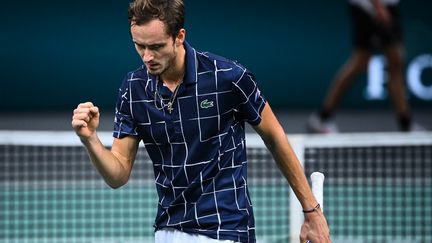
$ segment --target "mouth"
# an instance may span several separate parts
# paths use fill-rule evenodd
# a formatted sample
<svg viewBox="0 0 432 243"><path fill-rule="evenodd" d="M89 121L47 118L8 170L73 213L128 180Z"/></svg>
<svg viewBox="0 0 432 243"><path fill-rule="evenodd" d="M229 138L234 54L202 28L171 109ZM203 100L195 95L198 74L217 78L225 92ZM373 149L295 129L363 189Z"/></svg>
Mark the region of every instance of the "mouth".
<svg viewBox="0 0 432 243"><path fill-rule="evenodd" d="M159 64L155 63L146 63L147 68L153 70L158 68L159 66Z"/></svg>

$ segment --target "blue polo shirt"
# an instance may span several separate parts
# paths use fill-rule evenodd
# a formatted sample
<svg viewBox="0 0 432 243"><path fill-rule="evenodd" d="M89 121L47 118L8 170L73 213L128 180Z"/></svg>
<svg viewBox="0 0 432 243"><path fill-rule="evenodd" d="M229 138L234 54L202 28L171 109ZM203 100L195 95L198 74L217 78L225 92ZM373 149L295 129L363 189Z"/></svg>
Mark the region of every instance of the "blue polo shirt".
<svg viewBox="0 0 432 243"><path fill-rule="evenodd" d="M210 53L197 51L185 42L186 56L186 73L174 99L173 94L157 77L148 73L145 66L127 74L120 88L117 103L113 136L119 138L127 136L134 136L142 140L153 163L156 187L159 198L157 213L154 226L156 230L167 227L175 228L185 232L203 234L215 239L230 240L241 242L255 242L255 230L252 206L248 190L245 132L245 121L255 126L261 122L260 114L265 105L266 101L259 90L253 74L238 63ZM167 109L169 101L173 101L172 112Z"/></svg>

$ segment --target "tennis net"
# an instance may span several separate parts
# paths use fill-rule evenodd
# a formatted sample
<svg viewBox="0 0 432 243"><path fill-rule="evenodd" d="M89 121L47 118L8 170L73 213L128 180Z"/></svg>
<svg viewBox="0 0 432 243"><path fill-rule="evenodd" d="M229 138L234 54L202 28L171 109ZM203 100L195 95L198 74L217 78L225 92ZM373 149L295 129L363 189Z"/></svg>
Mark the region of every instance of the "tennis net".
<svg viewBox="0 0 432 243"><path fill-rule="evenodd" d="M153 222L156 211L157 197L153 179L153 168L144 147L140 148L129 183L116 191L108 187L90 163L86 152L73 132L23 131L0 131L0 242L153 242ZM346 134L326 136L312 135L293 135L289 138L299 157L304 163L306 175L316 170L326 173L325 192L325 211L331 228L333 242L432 242L432 170L432 133L410 134L384 133L380 134ZM250 192L254 206L258 242L296 242L302 219L301 209L269 153L258 136L247 134ZM110 133L100 133L103 143L109 145L112 139Z"/></svg>
<svg viewBox="0 0 432 243"><path fill-rule="evenodd" d="M432 242L432 133L390 133L350 134L334 136L310 136L304 140L301 151L306 174L310 174L314 171L323 171L326 176L324 191L324 209L331 228L333 242Z"/></svg>

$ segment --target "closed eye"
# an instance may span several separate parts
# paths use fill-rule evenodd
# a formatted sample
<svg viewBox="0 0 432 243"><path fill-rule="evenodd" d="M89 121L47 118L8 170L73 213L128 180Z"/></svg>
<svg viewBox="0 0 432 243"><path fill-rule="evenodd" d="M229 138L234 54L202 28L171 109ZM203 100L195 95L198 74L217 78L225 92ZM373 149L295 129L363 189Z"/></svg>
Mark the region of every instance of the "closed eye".
<svg viewBox="0 0 432 243"><path fill-rule="evenodd" d="M164 47L166 44L156 44L152 45L149 45L148 48L149 50L153 50L156 51Z"/></svg>
<svg viewBox="0 0 432 243"><path fill-rule="evenodd" d="M147 45L141 44L134 42L135 45L140 49L148 49L154 51L160 50L162 48L166 46L166 44L162 43L164 44L157 44Z"/></svg>

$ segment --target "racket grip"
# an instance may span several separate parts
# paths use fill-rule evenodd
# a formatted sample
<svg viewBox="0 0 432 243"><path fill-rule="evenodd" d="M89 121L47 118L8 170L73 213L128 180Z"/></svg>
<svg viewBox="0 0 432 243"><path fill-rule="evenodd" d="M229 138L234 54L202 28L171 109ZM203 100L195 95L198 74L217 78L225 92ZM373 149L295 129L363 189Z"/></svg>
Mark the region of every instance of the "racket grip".
<svg viewBox="0 0 432 243"><path fill-rule="evenodd" d="M313 172L310 177L311 178L312 186L312 192L314 195L317 201L320 205L321 207L322 212L324 207L323 202L324 204L323 197L323 191L324 181L325 177L323 173L319 172Z"/></svg>

